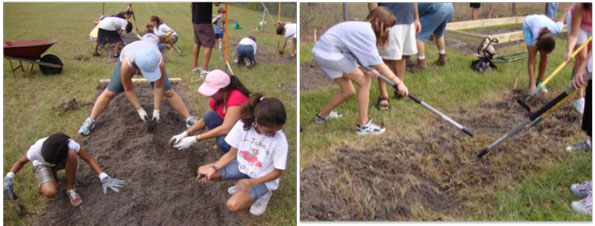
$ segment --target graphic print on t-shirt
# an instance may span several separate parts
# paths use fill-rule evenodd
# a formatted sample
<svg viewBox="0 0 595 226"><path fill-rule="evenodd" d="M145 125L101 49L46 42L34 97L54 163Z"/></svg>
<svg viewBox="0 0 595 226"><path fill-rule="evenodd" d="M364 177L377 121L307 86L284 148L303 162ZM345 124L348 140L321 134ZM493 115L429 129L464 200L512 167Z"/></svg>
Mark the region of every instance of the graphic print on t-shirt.
<svg viewBox="0 0 595 226"><path fill-rule="evenodd" d="M258 150L256 149L251 149L250 151L242 150L240 150L240 154L242 157L244 159L253 166L256 167L262 167L262 165L260 161L258 159Z"/></svg>

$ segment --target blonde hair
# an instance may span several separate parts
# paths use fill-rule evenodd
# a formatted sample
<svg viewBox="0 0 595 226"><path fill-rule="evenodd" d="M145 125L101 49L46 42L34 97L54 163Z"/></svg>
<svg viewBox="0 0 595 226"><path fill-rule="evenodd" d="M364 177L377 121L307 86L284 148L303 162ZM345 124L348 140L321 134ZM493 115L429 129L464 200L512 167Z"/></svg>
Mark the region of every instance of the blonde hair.
<svg viewBox="0 0 595 226"><path fill-rule="evenodd" d="M376 46L384 46L388 40L388 32L386 32L386 29L391 27L396 24L396 18L387 8L380 6L375 8L370 12L366 18L367 21L371 23L373 29L376 36L377 41Z"/></svg>

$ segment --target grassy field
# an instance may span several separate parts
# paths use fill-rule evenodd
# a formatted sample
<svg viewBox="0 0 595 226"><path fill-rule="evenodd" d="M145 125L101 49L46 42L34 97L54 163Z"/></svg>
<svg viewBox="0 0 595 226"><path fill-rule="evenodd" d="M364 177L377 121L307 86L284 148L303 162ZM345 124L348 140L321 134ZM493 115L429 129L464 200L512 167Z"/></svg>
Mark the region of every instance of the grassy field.
<svg viewBox="0 0 595 226"><path fill-rule="evenodd" d="M93 103L98 80L110 77L114 62L106 63L106 50L99 59L91 57L93 44L89 39L88 33L93 28L91 22L102 14L102 3L4 3L4 41L53 38L59 41L46 52L59 56L65 65L63 73L53 76L44 76L36 66L33 71L27 78L23 78L22 73L17 73L17 78L13 78L9 70L8 61L4 61L4 170L6 173L15 161L26 153L27 149L38 139L58 131L62 131L76 138L78 128L90 112L92 106L87 106L75 111L63 114L59 114L55 107L74 98L80 103ZM290 147L287 169L281 177L281 187L275 194L264 217L250 218L246 224L257 225L296 225L296 111L297 102L296 91L296 72L295 61L287 59L287 53L281 60L276 55L277 44L281 38L273 33L273 27L269 26L266 33L257 33L252 30L258 21L262 19L262 12L249 10L229 4L229 19L238 21L244 29L239 30L229 29L230 42L236 42L241 38L251 34L257 37L259 48L257 58L259 65L252 69L233 66L233 71L252 92L262 92L267 96L280 98L285 104L289 118L284 130L288 136ZM186 91L184 95L194 108L190 110L200 116L208 109L207 98L197 94L196 89L202 82L197 73L191 73L193 36L189 3L134 3L137 24L142 29L151 15L158 15L179 34L178 46L184 55L167 51L168 59L166 66L169 77L178 77L184 79L181 84ZM29 164L17 174L15 181L15 191L20 197L18 203L24 206L28 214L24 217L17 216L12 204L4 202L4 224L9 225L26 225L44 212L45 205L50 201L39 195L35 180L31 173L33 167ZM105 3L105 15L112 15L124 10L127 3ZM210 69L224 68L221 53L214 48L209 65ZM80 55L87 56L89 60L76 60ZM233 47L230 51L230 60L235 50ZM281 18L294 22L296 18Z"/></svg>
<svg viewBox="0 0 595 226"><path fill-rule="evenodd" d="M591 177L591 160L590 155L571 156L543 165L529 175L523 175L524 179L520 182L511 178L498 178L494 186L490 186L485 190L470 194L466 204L469 208L468 214L440 217L447 220L508 220L519 221L523 220L542 221L557 220L588 221L590 217L574 213L569 206L570 201L579 200L568 191L569 184L583 181ZM373 147L386 139L395 138L396 134L417 134L436 125L430 124L436 116L411 101L391 100L391 111L379 111L373 107L378 93L376 81L372 86L369 116L378 124L384 123L388 131L380 136L369 136L361 137L354 134L357 115L357 104L354 97L336 109L345 116L322 125L314 124L313 117L339 89L336 85L301 92L300 123L304 130L301 134L300 145L300 164L302 172L320 159L327 159L333 156L342 148L346 147L358 149ZM432 65L422 73L407 73L405 81L411 94L418 96L427 103L448 115L463 109L472 112L486 98L494 98L512 90L516 72L520 69L521 74L517 88L525 88L528 83L526 61L498 64L500 70L483 73L474 72L469 66L474 56L447 48L448 64L442 68ZM561 63L565 53L566 41L563 37L556 42L557 49L551 54L546 77ZM571 69L567 66L548 86L549 93L558 93L567 88ZM311 49L314 43L308 42L301 42L301 62L312 62ZM430 63L437 58L437 51L434 45L426 44L426 57ZM499 49L499 53L512 52L527 49L523 44L503 49ZM578 141L586 139L586 135L580 132L571 139ZM563 147L569 144L559 144L552 148L552 152L562 151ZM422 212L417 220L428 219ZM458 133L453 128L452 133Z"/></svg>

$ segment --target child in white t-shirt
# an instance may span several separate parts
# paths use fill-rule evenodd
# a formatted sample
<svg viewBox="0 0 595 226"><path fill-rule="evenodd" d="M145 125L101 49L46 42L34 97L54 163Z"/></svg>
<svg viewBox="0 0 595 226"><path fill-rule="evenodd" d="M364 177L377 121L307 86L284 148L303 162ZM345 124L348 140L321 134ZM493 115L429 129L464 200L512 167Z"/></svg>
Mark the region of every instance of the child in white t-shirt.
<svg viewBox="0 0 595 226"><path fill-rule="evenodd" d="M279 54L283 54L285 48L289 39L290 42L290 55L291 57L295 57L296 46L297 38L297 26L295 23L287 22L283 22L279 21L277 25L277 28L276 33L279 35L284 35L284 40L279 50Z"/></svg>
<svg viewBox="0 0 595 226"><path fill-rule="evenodd" d="M66 192L72 206L79 206L82 202L82 198L74 191L74 182L77 165L77 155L83 159L99 176L102 186L105 195L108 187L117 193L124 185L124 181L108 176L77 142L73 140L68 136L62 133L57 133L38 140L32 145L24 156L15 163L7 174L4 179L4 195L9 199L16 199L13 189L13 182L14 174L18 172L26 163L31 162L34 168L34 174L37 180L38 186L42 194L47 198L55 197L58 191L57 174L57 170L66 169Z"/></svg>
<svg viewBox="0 0 595 226"><path fill-rule="evenodd" d="M252 95L242 109L241 120L236 123L225 139L230 144L232 148L216 162L207 164L199 167L196 181L201 184L211 180L239 179L238 183L228 189L228 193L232 195L227 201L226 206L232 212L239 212L250 207L250 213L258 216L263 214L272 195L272 191L277 189L279 185L279 178L286 165L288 150L288 144L285 135L281 130L286 121L286 111L281 101L276 98L267 98L257 93Z"/></svg>

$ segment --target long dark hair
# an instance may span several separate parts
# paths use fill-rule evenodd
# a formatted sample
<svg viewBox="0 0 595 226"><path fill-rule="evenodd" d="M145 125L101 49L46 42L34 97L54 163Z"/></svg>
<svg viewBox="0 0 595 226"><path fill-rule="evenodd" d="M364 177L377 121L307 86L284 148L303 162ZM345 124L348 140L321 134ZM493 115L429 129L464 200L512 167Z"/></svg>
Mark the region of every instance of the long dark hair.
<svg viewBox="0 0 595 226"><path fill-rule="evenodd" d="M245 103L242 107L241 115L241 119L244 124L244 130L250 130L255 122L258 121L259 125L266 127L281 126L285 124L287 118L285 109L283 103L279 99L275 98L271 98L265 97L259 93L255 93L249 97L249 101Z"/></svg>
<svg viewBox="0 0 595 226"><path fill-rule="evenodd" d="M150 21L155 21L157 25L157 27L155 28L157 28L164 22L157 16L151 16L150 19Z"/></svg>
<svg viewBox="0 0 595 226"><path fill-rule="evenodd" d="M49 136L43 143L41 152L42 156L46 162L54 164L58 164L63 162L67 158L68 154L68 144L70 137L62 133L56 133Z"/></svg>
<svg viewBox="0 0 595 226"><path fill-rule="evenodd" d="M218 92L230 92L234 90L238 90L239 91L247 97L250 96L250 92L241 82L235 75L230 75L230 83L225 87L220 89ZM222 100L218 100L215 102L215 106L217 106L223 104L226 100L224 99L220 99Z"/></svg>

